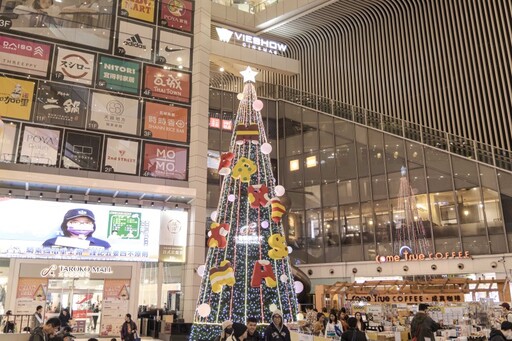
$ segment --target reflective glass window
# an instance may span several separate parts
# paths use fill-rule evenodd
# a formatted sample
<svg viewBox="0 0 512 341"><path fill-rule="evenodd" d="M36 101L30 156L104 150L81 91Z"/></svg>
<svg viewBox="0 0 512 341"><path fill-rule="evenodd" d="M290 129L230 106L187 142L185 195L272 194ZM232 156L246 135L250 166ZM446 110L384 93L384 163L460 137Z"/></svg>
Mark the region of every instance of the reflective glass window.
<svg viewBox="0 0 512 341"><path fill-rule="evenodd" d="M323 206L337 206L338 204L338 190L337 192L338 186L334 183L329 183L325 184L322 184L322 200Z"/></svg>
<svg viewBox="0 0 512 341"><path fill-rule="evenodd" d="M340 145L344 145L348 143L353 142L355 138L355 126L353 123L349 122L339 119L335 119L334 124L335 142L337 146Z"/></svg>
<svg viewBox="0 0 512 341"><path fill-rule="evenodd" d="M373 206L371 202L361 203L361 227L362 239L364 247L364 260L367 260L373 256L374 260L376 253L375 248L375 219L373 210Z"/></svg>
<svg viewBox="0 0 512 341"><path fill-rule="evenodd" d="M335 140L333 131L334 125L333 117L328 115L319 114L319 119L320 141L320 148L325 148L334 146L334 142Z"/></svg>
<svg viewBox="0 0 512 341"><path fill-rule="evenodd" d="M348 180L346 181L342 181L337 185L338 189L338 193L339 199L340 204L344 204L355 203L359 202L358 188L358 184L357 180Z"/></svg>
<svg viewBox="0 0 512 341"><path fill-rule="evenodd" d="M345 144L336 146L336 152L335 159L337 171L337 178L341 180L350 179L355 179L358 175L356 164L356 151L353 142Z"/></svg>
<svg viewBox="0 0 512 341"><path fill-rule="evenodd" d="M389 196L390 198L397 197L399 196L403 186L405 185L410 186L409 181L408 183L407 175L403 176L402 176L401 172L393 172L389 173L388 171L388 178Z"/></svg>
<svg viewBox="0 0 512 341"><path fill-rule="evenodd" d="M323 213L323 224L325 236L324 240L325 244L325 252L326 262L341 262L340 240L339 227L338 210L338 206L332 207L324 208Z"/></svg>
<svg viewBox="0 0 512 341"><path fill-rule="evenodd" d="M362 238L360 224L359 204L354 205L345 205L340 207L340 226L341 241L342 261L355 261L363 259L362 254L361 242Z"/></svg>
<svg viewBox="0 0 512 341"><path fill-rule="evenodd" d="M321 207L321 202L320 185L315 185L313 186L308 186L304 187L305 197L305 205L306 209L314 208L318 208Z"/></svg>
<svg viewBox="0 0 512 341"><path fill-rule="evenodd" d="M367 129L356 125L356 150L358 170L358 175L361 177L369 175L369 161L368 156L367 133Z"/></svg>
<svg viewBox="0 0 512 341"><path fill-rule="evenodd" d="M303 166L304 168L304 177L305 185L310 185L319 184L321 181L321 176L320 167L319 156L317 152L313 153L304 154Z"/></svg>
<svg viewBox="0 0 512 341"><path fill-rule="evenodd" d="M378 176L373 176L372 179L372 185L373 199L376 200L387 199L388 196L387 191L387 183L385 174Z"/></svg>
<svg viewBox="0 0 512 341"><path fill-rule="evenodd" d="M384 134L385 144L385 150L386 170L388 173L395 172L400 172L402 167L406 166L405 157L404 143L402 139L397 138L390 135Z"/></svg>
<svg viewBox="0 0 512 341"><path fill-rule="evenodd" d="M303 109L302 119L303 125L302 123L304 146L304 152L310 152L317 151L319 148L318 120L318 114L312 110Z"/></svg>
<svg viewBox="0 0 512 341"><path fill-rule="evenodd" d="M301 210L295 210L291 209L283 220L284 225L287 230L287 238L288 244L293 250L291 257L297 260L301 263L305 263L308 262L306 245L307 237L306 225L304 221L304 212Z"/></svg>
<svg viewBox="0 0 512 341"><path fill-rule="evenodd" d="M460 244L459 235L457 215L457 211L452 191L447 192L430 193L430 205L432 220L436 252L442 252L461 251L462 249Z"/></svg>
<svg viewBox="0 0 512 341"><path fill-rule="evenodd" d="M425 158L427 167L449 174L451 173L449 159L449 155L445 152L430 148L425 148Z"/></svg>
<svg viewBox="0 0 512 341"><path fill-rule="evenodd" d="M359 183L360 201L362 202L367 201L371 199L371 186L370 179L368 178L361 178L359 179Z"/></svg>
<svg viewBox="0 0 512 341"><path fill-rule="evenodd" d="M498 171L497 175L501 193L501 201L503 216L504 223L507 235L508 244L510 250L512 243L512 174L504 172Z"/></svg>
<svg viewBox="0 0 512 341"><path fill-rule="evenodd" d="M303 187L303 169L304 169L301 155L295 157L287 157L285 162L284 169L285 169L284 173L284 177L285 187L288 188Z"/></svg>
<svg viewBox="0 0 512 341"><path fill-rule="evenodd" d="M384 173L384 160L385 158L383 144L383 134L379 132L369 129L368 132L368 144L371 173L374 175L379 175Z"/></svg>
<svg viewBox="0 0 512 341"><path fill-rule="evenodd" d="M335 158L336 154L333 148L320 149L320 166L322 177L322 181L325 183L335 182L337 180L336 169L336 162Z"/></svg>
<svg viewBox="0 0 512 341"><path fill-rule="evenodd" d="M424 163L423 156L423 148L422 146L418 144L413 142L407 141L405 146L407 154L408 166L409 169L423 168Z"/></svg>
<svg viewBox="0 0 512 341"><path fill-rule="evenodd" d="M324 235L323 226L321 223L321 209L312 209L306 211L306 227L308 235L308 241L307 245L308 255L308 263L325 263L324 250Z"/></svg>
<svg viewBox="0 0 512 341"><path fill-rule="evenodd" d="M479 186L479 175L478 175L476 163L473 161L466 160L458 157L452 157L453 172L453 176L455 184L455 189L465 189L474 187Z"/></svg>
<svg viewBox="0 0 512 341"><path fill-rule="evenodd" d="M221 107L221 91L214 89L210 89L209 96L209 105L211 108L220 109Z"/></svg>

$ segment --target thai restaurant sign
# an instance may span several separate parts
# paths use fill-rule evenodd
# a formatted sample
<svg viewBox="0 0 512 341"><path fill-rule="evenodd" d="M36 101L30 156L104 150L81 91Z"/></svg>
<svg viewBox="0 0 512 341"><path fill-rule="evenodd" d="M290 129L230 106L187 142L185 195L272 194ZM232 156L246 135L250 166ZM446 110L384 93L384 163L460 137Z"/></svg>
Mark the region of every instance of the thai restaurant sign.
<svg viewBox="0 0 512 341"><path fill-rule="evenodd" d="M215 31L217 35L219 41L232 44L237 45L255 50L272 54L276 55L284 53L287 49L287 45L282 43L260 37L235 31L225 28L215 26Z"/></svg>

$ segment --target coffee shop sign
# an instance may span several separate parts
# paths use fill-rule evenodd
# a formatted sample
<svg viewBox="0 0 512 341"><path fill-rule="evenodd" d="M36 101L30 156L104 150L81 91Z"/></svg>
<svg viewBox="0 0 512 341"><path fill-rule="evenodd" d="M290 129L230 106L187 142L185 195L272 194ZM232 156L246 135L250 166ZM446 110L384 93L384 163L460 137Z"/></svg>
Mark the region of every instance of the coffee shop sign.
<svg viewBox="0 0 512 341"><path fill-rule="evenodd" d="M40 274L42 277L59 278L89 278L93 274L112 274L113 272L111 266L73 266L59 265L53 264L48 267L41 270Z"/></svg>
<svg viewBox="0 0 512 341"><path fill-rule="evenodd" d="M406 261L416 261L437 260L460 259L467 259L471 258L469 251L461 252L463 251L455 252L448 252L440 253L442 252L424 254L422 253L414 254L416 253L410 253L407 251L405 249L401 255L393 255L387 256L377 255L375 259L377 263L395 262Z"/></svg>

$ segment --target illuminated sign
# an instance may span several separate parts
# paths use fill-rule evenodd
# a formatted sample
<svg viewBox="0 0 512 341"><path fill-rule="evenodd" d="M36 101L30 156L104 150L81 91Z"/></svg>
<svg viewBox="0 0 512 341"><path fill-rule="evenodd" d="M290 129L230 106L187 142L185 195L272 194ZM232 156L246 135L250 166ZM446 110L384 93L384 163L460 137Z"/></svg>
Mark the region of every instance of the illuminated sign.
<svg viewBox="0 0 512 341"><path fill-rule="evenodd" d="M442 253L442 252L424 254L422 253L414 254L416 253L410 253L406 250L404 250L402 255L393 255L387 256L377 255L374 260L378 263L392 262L409 261L439 260L458 259L470 259L471 257L468 250L464 252L460 251L456 252L455 251Z"/></svg>
<svg viewBox="0 0 512 341"><path fill-rule="evenodd" d="M287 49L287 45L285 44L251 35L243 33L232 31L226 28L216 27L216 31L218 35L219 41L227 43L231 43L263 52L270 53L276 55L280 53L284 53Z"/></svg>
<svg viewBox="0 0 512 341"><path fill-rule="evenodd" d="M384 304L389 303L412 303L414 304L428 302L464 302L464 294L453 293L447 294L434 294L430 295L421 293L423 294L400 294L366 295L360 295L346 294L346 300L349 301L361 302L376 303L380 303Z"/></svg>
<svg viewBox="0 0 512 341"><path fill-rule="evenodd" d="M60 278L89 278L91 274L113 274L112 267L108 266L73 266L59 265L53 264L48 267L42 269L40 273L41 277Z"/></svg>

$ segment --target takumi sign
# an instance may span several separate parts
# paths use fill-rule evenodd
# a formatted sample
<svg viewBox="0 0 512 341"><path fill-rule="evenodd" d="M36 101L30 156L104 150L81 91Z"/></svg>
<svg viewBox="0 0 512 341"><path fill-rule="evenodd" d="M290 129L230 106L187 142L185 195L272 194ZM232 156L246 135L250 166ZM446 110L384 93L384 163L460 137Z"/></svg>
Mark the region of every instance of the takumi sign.
<svg viewBox="0 0 512 341"><path fill-rule="evenodd" d="M464 302L464 294L460 293L452 293L448 294L395 294L373 295L363 295L346 294L346 300L349 301L363 302L374 303L380 303L384 304L389 303L410 303L414 304L428 302Z"/></svg>

